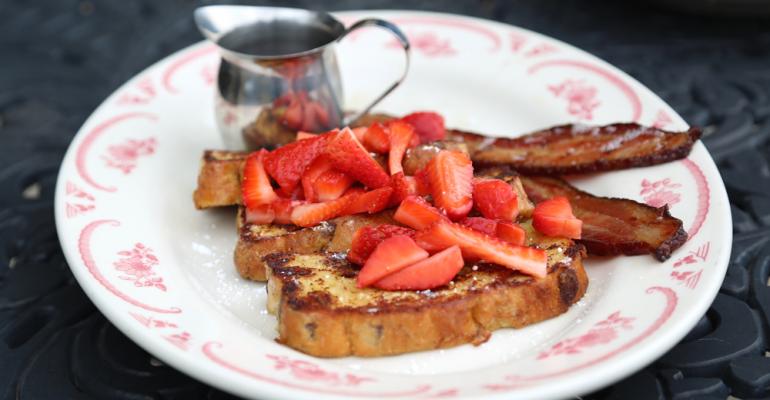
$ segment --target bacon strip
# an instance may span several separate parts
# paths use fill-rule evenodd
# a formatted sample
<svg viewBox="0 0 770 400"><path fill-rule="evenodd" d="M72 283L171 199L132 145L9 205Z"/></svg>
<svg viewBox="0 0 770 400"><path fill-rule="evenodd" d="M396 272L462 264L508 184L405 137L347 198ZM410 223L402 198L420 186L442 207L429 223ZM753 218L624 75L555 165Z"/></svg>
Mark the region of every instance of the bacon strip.
<svg viewBox="0 0 770 400"><path fill-rule="evenodd" d="M558 126L528 134L517 138L504 138L492 139L478 134L459 131L450 131L450 138L467 143L474 165L509 165L521 173L536 175L556 175L607 171L660 164L687 156L695 142L701 137L701 131L697 128L676 132L666 131L633 123L617 123L603 126L587 126L571 124Z"/></svg>
<svg viewBox="0 0 770 400"><path fill-rule="evenodd" d="M627 199L608 198L595 196L577 189L562 179L549 177L522 176L521 180L530 199L536 203L557 196L565 196L570 200L575 216L583 221L582 237L580 242L586 246L590 254L601 255L614 255L618 254L633 255L650 253L661 262L667 260L673 251L683 245L687 239L687 233L683 230L682 221L671 216L666 206L656 208Z"/></svg>

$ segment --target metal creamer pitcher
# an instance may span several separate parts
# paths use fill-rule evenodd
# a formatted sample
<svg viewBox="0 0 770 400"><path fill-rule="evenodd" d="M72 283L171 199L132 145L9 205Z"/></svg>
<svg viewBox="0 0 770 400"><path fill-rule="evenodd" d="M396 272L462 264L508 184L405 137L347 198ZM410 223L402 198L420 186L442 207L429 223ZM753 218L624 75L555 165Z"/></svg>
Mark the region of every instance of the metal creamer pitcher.
<svg viewBox="0 0 770 400"><path fill-rule="evenodd" d="M289 8L242 6L206 6L195 10L195 22L205 37L217 45L222 57L217 78L216 103L216 119L226 147L233 150L277 146L293 141L295 131L319 132L350 124L368 111L401 83L406 75L409 63L409 44L405 35L393 24L380 19L362 19L346 29L343 24L328 13ZM345 115L343 111L341 79L334 50L335 44L351 32L366 26L379 26L393 33L405 51L406 63L403 74L368 106L352 115Z"/></svg>

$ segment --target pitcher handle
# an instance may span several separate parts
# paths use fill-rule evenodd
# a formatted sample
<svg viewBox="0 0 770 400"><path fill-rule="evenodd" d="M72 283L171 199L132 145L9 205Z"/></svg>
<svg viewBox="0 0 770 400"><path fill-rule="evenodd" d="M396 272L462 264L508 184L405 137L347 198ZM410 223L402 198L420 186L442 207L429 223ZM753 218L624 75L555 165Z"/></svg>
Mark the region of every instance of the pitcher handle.
<svg viewBox="0 0 770 400"><path fill-rule="evenodd" d="M404 33L394 24L384 20L375 18L367 18L356 22L347 29L337 40L337 43L352 32L360 28L370 26L375 26L383 28L387 30L397 38L405 53L406 61L403 73L399 78L364 109L348 117L343 118L343 126L349 125L368 113L374 106L401 84L406 77L409 68L410 60L410 45L408 39Z"/></svg>

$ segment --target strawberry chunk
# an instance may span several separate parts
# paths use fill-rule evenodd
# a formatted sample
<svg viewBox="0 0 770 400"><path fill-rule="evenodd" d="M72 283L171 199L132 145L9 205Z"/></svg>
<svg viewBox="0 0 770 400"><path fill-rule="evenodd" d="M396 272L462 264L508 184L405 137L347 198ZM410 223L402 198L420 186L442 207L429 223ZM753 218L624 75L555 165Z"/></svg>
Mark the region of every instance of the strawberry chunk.
<svg viewBox="0 0 770 400"><path fill-rule="evenodd" d="M315 191L314 185L320 176L334 169L330 160L322 154L321 154L312 161L306 168L301 177L301 182L305 199L311 202L318 202L318 197Z"/></svg>
<svg viewBox="0 0 770 400"><path fill-rule="evenodd" d="M299 131L297 134L295 141L301 141L299 140L314 138L318 136L318 134L311 133L309 132Z"/></svg>
<svg viewBox="0 0 770 400"><path fill-rule="evenodd" d="M256 209L258 206L271 203L278 198L270 182L270 180L265 170L264 161L268 152L263 149L248 156L243 169L242 190L242 196L244 204L247 208Z"/></svg>
<svg viewBox="0 0 770 400"><path fill-rule="evenodd" d="M357 278L357 286L360 288L367 287L386 276L401 270L417 262L425 259L429 257L428 252L418 246L413 239L405 235L396 235L382 241L371 254L360 271Z"/></svg>
<svg viewBox="0 0 770 400"><path fill-rule="evenodd" d="M564 237L572 239L580 239L582 228L582 221L574 216L569 201L566 197L560 196L543 201L537 204L533 212L532 219L534 228L547 236Z"/></svg>
<svg viewBox="0 0 770 400"><path fill-rule="evenodd" d="M383 154L389 153L390 147L390 135L388 130L382 123L374 123L366 129L366 130L361 141L366 148L370 151Z"/></svg>
<svg viewBox="0 0 770 400"><path fill-rule="evenodd" d="M389 170L391 175L394 175L398 173L403 173L402 161L407 148L408 148L414 134L414 128L410 125L401 121L394 121L389 124L390 136L390 146L388 162Z"/></svg>
<svg viewBox="0 0 770 400"><path fill-rule="evenodd" d="M465 217L471 209L473 204L472 194L473 190L472 180L473 176L473 168L472 163L468 156L462 152L442 150L433 157L427 167L432 197L437 207L443 211L453 220L459 220Z"/></svg>
<svg viewBox="0 0 770 400"><path fill-rule="evenodd" d="M455 245L459 246L465 259L472 259L476 258L490 262L537 277L544 277L547 272L547 256L543 250L529 247L517 246L507 243L474 230L442 219L429 228L418 232L415 239L419 246L429 251L440 251Z"/></svg>
<svg viewBox="0 0 770 400"><path fill-rule="evenodd" d="M413 126L417 135L420 139L420 143L426 143L444 139L446 134L444 120L442 116L434 112L415 112L403 117L402 120Z"/></svg>
<svg viewBox="0 0 770 400"><path fill-rule="evenodd" d="M427 196L431 194L431 191L429 178L427 168L423 168L416 171L414 176L415 180L416 186L415 186L417 194L421 196Z"/></svg>
<svg viewBox="0 0 770 400"><path fill-rule="evenodd" d="M303 173L307 167L317 156L323 152L328 142L337 132L332 131L331 132L306 139L293 142L283 146L267 154L264 161L265 169L284 191L291 193L299 182Z"/></svg>
<svg viewBox="0 0 770 400"><path fill-rule="evenodd" d="M316 101L309 101L305 107L311 110L312 118L314 123L309 131L315 131L328 128L330 125L330 121L329 114L322 104Z"/></svg>
<svg viewBox="0 0 770 400"><path fill-rule="evenodd" d="M353 131L355 137L357 138L359 142L363 143L363 141L367 128L365 127L358 127L350 129Z"/></svg>
<svg viewBox="0 0 770 400"><path fill-rule="evenodd" d="M398 222L415 229L421 230L429 227L435 223L446 218L439 210L432 206L422 198L417 196L410 196L403 200L394 215L394 219Z"/></svg>
<svg viewBox="0 0 770 400"><path fill-rule="evenodd" d="M513 222L509 221L498 221L496 226L496 230L495 235L500 239L509 243L519 246L523 246L525 242L526 234L523 228L522 228L517 224Z"/></svg>
<svg viewBox="0 0 770 400"><path fill-rule="evenodd" d="M301 101L297 97L292 97L279 120L282 124L291 129L301 129L303 124L304 114L304 107Z"/></svg>
<svg viewBox="0 0 770 400"><path fill-rule="evenodd" d="M354 182L352 178L341 172L335 170L331 170L320 175L313 184L313 191L319 201L324 201L333 200L341 197Z"/></svg>
<svg viewBox="0 0 770 400"><path fill-rule="evenodd" d="M352 130L345 128L336 134L330 139L325 152L331 160L333 165L336 169L345 173L367 186L371 188L379 188L388 185L390 181L389 176L379 164L371 157L367 151L356 138Z"/></svg>
<svg viewBox="0 0 770 400"><path fill-rule="evenodd" d="M473 199L474 205L482 214L486 218L510 221L514 221L518 214L518 198L511 185L500 179L485 179L483 180L475 180L473 183Z"/></svg>
<svg viewBox="0 0 770 400"><path fill-rule="evenodd" d="M480 217L468 217L460 221L461 224L470 228L486 234L492 236L496 236L497 232L497 221L486 218Z"/></svg>
<svg viewBox="0 0 770 400"><path fill-rule="evenodd" d="M312 227L322 222L339 216L346 207L349 201L348 197L344 196L338 199L325 202L302 204L293 208L290 219L293 224L304 227Z"/></svg>
<svg viewBox="0 0 770 400"><path fill-rule="evenodd" d="M452 246L426 259L411 265L399 271L386 276L373 284L374 287L386 290L424 290L439 287L448 284L464 266L464 263L459 246Z"/></svg>
<svg viewBox="0 0 770 400"><path fill-rule="evenodd" d="M343 197L350 198L345 208L340 215L351 215L365 212L371 214L381 211L388 207L393 191L393 187L384 187L368 191L364 191L360 189L350 190Z"/></svg>
<svg viewBox="0 0 770 400"><path fill-rule="evenodd" d="M275 218L275 212L271 204L261 204L257 206L252 208L246 208L246 222L254 224L269 224L273 222Z"/></svg>
<svg viewBox="0 0 770 400"><path fill-rule="evenodd" d="M412 229L395 225L384 224L376 226L365 226L359 229L354 233L350 250L347 256L348 261L356 264L363 265L377 246L384 240L397 235L407 236L413 238L416 232Z"/></svg>
<svg viewBox="0 0 770 400"><path fill-rule="evenodd" d="M416 194L416 184L413 177L406 177L402 171L396 174L391 176L391 187L393 187L393 193L391 197L390 205L394 206L398 205L409 196Z"/></svg>
<svg viewBox="0 0 770 400"><path fill-rule="evenodd" d="M306 203L302 201L288 199L280 198L271 204L274 214L274 223L283 224L292 224L291 215L293 209L297 206Z"/></svg>

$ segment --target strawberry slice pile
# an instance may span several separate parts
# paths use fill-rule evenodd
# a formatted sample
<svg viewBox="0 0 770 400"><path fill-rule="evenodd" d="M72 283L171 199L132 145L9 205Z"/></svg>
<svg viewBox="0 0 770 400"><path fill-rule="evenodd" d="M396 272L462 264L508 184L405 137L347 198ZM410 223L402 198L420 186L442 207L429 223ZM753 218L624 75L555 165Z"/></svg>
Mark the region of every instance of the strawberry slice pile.
<svg viewBox="0 0 770 400"><path fill-rule="evenodd" d="M366 226L354 233L348 261L362 266L357 282L359 287L374 287L386 290L424 290L447 285L467 262L487 261L537 277L545 277L547 261L544 250L525 246L526 232L517 224L519 199L510 184L502 180L474 178L473 164L466 152L440 150L413 176L405 174L402 163L412 146L445 138L444 118L432 112L417 112L400 119L361 128L334 130L319 134L300 131L296 141L270 152L263 149L248 156L242 172L242 196L248 222L259 224L292 224L303 227L311 227L337 217L362 213L372 214L395 207L394 219L399 225ZM538 204L533 213L533 226L544 235L580 238L581 221L574 217L567 198L555 198ZM300 96L289 96L279 102L287 119L300 111L318 120L313 104ZM301 129L313 130L303 122Z"/></svg>

